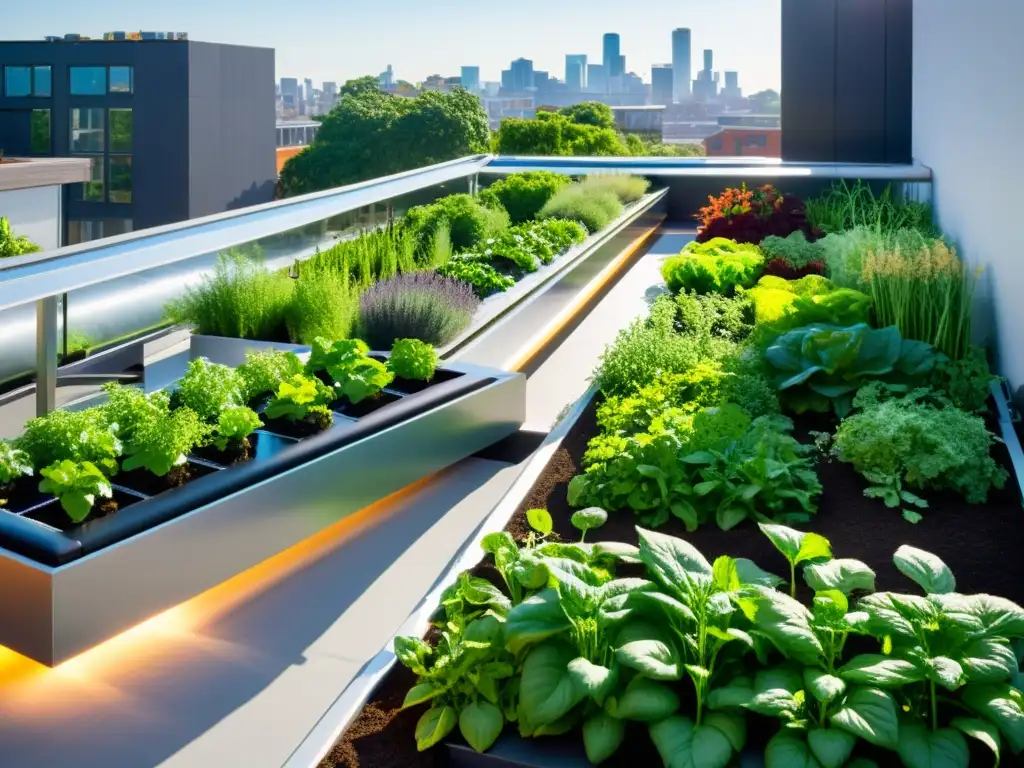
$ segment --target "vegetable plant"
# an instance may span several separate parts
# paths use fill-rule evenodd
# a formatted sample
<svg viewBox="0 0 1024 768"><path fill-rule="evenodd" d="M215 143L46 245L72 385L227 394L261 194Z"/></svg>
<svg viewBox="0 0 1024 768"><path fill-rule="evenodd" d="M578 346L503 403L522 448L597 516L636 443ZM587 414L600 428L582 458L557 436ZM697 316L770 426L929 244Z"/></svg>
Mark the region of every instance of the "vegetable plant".
<svg viewBox="0 0 1024 768"><path fill-rule="evenodd" d="M39 486L40 492L51 494L58 498L63 509L74 523L80 523L88 517L98 498L112 499L113 490L110 483L103 471L91 462L87 461L78 462L66 459L54 463L40 470L40 474L43 478Z"/></svg>
<svg viewBox="0 0 1024 768"><path fill-rule="evenodd" d="M456 256L436 270L439 275L449 277L472 286L474 293L482 299L496 293L504 292L513 286L516 282L513 278L499 273L492 265L478 260Z"/></svg>
<svg viewBox="0 0 1024 768"><path fill-rule="evenodd" d="M19 478L25 476L32 476L33 468L29 455L24 451L17 448L9 441L0 439L0 488L7 486Z"/></svg>
<svg viewBox="0 0 1024 768"><path fill-rule="evenodd" d="M242 384L235 370L224 365L212 363L208 360L200 357L193 360L189 363L187 374L179 380L176 392L176 398L181 405L194 411L205 421L216 422L219 414L224 408L242 404Z"/></svg>
<svg viewBox="0 0 1024 768"><path fill-rule="evenodd" d="M33 418L27 422L23 433L15 442L15 446L29 455L34 467L43 467L67 460L78 463L90 462L109 476L116 474L118 467L117 460L123 450L116 425L106 423L99 408L76 411L57 409L41 417Z"/></svg>
<svg viewBox="0 0 1024 768"><path fill-rule="evenodd" d="M779 389L789 395L788 405L798 412L809 410L827 410L830 404L839 416L844 416L850 411L854 394L861 385L872 379L883 379L899 383L921 379L931 373L939 357L929 344L902 338L895 327L873 329L863 323L847 327L817 324L795 329L780 336L766 351L765 357L774 375Z"/></svg>
<svg viewBox="0 0 1024 768"><path fill-rule="evenodd" d="M503 207L508 213L513 224L518 224L531 221L558 189L571 183L571 178L565 175L544 171L535 171L510 174L492 184L480 193L479 198L484 204L494 207Z"/></svg>
<svg viewBox="0 0 1024 768"><path fill-rule="evenodd" d="M394 375L407 380L420 380L429 381L434 375L438 362L438 357L436 351L431 345L417 339L398 339L393 346L388 362L388 367Z"/></svg>
<svg viewBox="0 0 1024 768"><path fill-rule="evenodd" d="M336 398L334 389L324 384L317 378L300 374L296 374L281 383L266 408L265 413L268 418L284 418L290 421L308 421L320 429L327 429L333 422L333 415L327 405Z"/></svg>
<svg viewBox="0 0 1024 768"><path fill-rule="evenodd" d="M101 422L110 427L116 427L119 438L124 442L133 439L140 431L151 428L154 423L166 417L170 411L170 397L165 391L161 390L146 394L141 388L122 385L116 382L108 382L103 388L107 396L107 402L97 410Z"/></svg>
<svg viewBox="0 0 1024 768"><path fill-rule="evenodd" d="M731 296L738 287L750 287L759 275L764 264L764 256L753 250L716 249L713 253L696 253L685 248L680 254L666 260L662 267L662 275L671 291L675 294L686 289L701 294L713 292Z"/></svg>
<svg viewBox="0 0 1024 768"><path fill-rule="evenodd" d="M243 406L233 406L224 409L219 414L215 432L214 445L219 451L225 451L230 446L244 446L249 436L263 425L258 415L250 408Z"/></svg>
<svg viewBox="0 0 1024 768"><path fill-rule="evenodd" d="M206 443L213 429L194 411L185 407L181 407L138 429L125 444L125 458L123 464L124 470L144 469L159 477L168 476L174 469L184 465L190 452Z"/></svg>
<svg viewBox="0 0 1024 768"><path fill-rule="evenodd" d="M292 352L284 352L275 350L257 351L251 350L246 353L245 362L235 370L238 377L243 401L250 402L261 395L274 392L282 381L303 372L304 366L301 360Z"/></svg>

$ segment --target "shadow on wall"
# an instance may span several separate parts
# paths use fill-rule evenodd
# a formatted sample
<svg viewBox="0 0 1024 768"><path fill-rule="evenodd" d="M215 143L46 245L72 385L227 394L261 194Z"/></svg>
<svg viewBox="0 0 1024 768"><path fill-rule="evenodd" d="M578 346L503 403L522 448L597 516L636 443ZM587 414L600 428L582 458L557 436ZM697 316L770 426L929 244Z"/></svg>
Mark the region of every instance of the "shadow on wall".
<svg viewBox="0 0 1024 768"><path fill-rule="evenodd" d="M276 182L268 180L260 184L253 183L251 186L227 204L227 210L235 210L274 201L276 190Z"/></svg>

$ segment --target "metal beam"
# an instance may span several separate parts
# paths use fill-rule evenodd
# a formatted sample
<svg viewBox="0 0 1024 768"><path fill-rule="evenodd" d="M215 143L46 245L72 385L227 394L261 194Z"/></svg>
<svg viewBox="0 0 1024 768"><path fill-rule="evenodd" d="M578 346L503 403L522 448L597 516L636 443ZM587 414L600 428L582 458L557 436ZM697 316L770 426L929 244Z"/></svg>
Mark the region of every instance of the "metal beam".
<svg viewBox="0 0 1024 768"><path fill-rule="evenodd" d="M37 332L36 351L37 355L36 374L36 416L44 416L56 408L57 371L59 347L60 320L60 309L57 295L37 300Z"/></svg>

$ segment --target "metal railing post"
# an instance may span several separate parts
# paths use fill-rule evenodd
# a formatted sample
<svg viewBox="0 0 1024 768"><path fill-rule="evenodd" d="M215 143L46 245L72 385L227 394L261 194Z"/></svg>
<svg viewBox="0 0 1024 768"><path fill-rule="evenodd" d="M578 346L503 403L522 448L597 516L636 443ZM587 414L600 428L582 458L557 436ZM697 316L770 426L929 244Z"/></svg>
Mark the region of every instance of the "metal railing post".
<svg viewBox="0 0 1024 768"><path fill-rule="evenodd" d="M36 377L36 416L44 416L56 408L57 372L60 326L60 313L58 295L37 300Z"/></svg>

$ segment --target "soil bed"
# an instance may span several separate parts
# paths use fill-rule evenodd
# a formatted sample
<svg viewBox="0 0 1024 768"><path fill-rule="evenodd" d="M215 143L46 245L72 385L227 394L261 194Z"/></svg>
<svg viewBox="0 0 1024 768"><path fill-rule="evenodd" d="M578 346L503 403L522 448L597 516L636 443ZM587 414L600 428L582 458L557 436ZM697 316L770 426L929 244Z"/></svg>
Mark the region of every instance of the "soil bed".
<svg viewBox="0 0 1024 768"><path fill-rule="evenodd" d="M205 465L189 461L179 467L175 467L166 475L162 477L155 475L144 469L136 469L125 472L121 472L115 476L116 483L129 489L151 497L172 489L218 470Z"/></svg>
<svg viewBox="0 0 1024 768"><path fill-rule="evenodd" d="M96 503L89 515L82 523L74 523L63 508L58 500L54 499L25 513L23 516L64 532L78 531L87 526L93 521L115 513L143 499L141 497L121 490L115 487L111 499L97 498Z"/></svg>
<svg viewBox="0 0 1024 768"><path fill-rule="evenodd" d="M1018 553L1024 538L1024 515L1012 472L1004 490L990 492L988 504L971 506L952 494L922 493L930 505L917 525L910 524L896 511L862 495L866 484L848 463L821 461L817 472L824 488L817 513L808 525L798 526L829 538L836 557L861 559L876 571L876 589L917 593L918 589L893 566L892 554L905 543L937 554L955 573L959 593L993 593L1024 605L1024 559ZM397 663L347 732L321 764L319 768L380 768L433 767L445 764L438 747L425 753L416 752L414 730L424 706L400 712L402 699L415 680L409 671ZM596 429L596 401L583 412L506 527L518 540L529 533L524 511L541 506L552 514L556 533L568 541L578 540L578 531L570 525L571 510L566 501L568 481L581 471L583 454ZM658 531L688 539L711 561L720 555L749 558L765 569L785 577L787 568L784 560L750 520L726 533L710 523L689 534L680 521L673 519ZM613 758L602 764L608 768L632 768L662 765L643 725L631 723L626 741ZM635 528L638 520L630 511L611 513L605 526L591 533L587 540L637 543ZM748 717L748 745L759 751L778 728L778 722L764 717ZM795 435L804 443L812 442L809 431L835 431L833 419L816 415L795 418ZM892 765L899 759L891 752L869 750L860 742L857 755L874 758L880 765ZM999 443L992 452L999 464L1011 470L1009 452ZM683 713L694 709L689 686L679 685ZM972 746L972 764L983 765L992 758ZM482 562L473 572L489 578L490 566ZM807 603L812 595L804 586L801 599ZM1003 764L1016 764L1008 749ZM578 730L563 738L580 740ZM459 739L457 728L451 738Z"/></svg>

